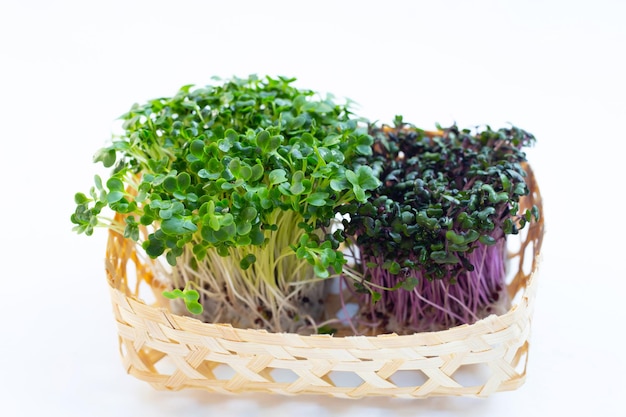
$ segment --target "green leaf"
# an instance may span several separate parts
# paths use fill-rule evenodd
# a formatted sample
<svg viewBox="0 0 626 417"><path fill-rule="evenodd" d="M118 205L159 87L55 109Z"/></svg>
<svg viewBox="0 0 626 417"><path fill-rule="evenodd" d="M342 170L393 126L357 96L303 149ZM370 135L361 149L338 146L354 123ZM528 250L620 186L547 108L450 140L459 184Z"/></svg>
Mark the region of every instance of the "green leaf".
<svg viewBox="0 0 626 417"><path fill-rule="evenodd" d="M239 176L240 170L242 165L240 159L236 157L232 159L229 163L228 167L233 174L237 177Z"/></svg>
<svg viewBox="0 0 626 417"><path fill-rule="evenodd" d="M248 269L255 261L256 263L256 256L253 254L249 254L240 261L240 267L244 270Z"/></svg>
<svg viewBox="0 0 626 417"><path fill-rule="evenodd" d="M330 325L324 325L317 328L317 334L323 334L334 335L337 331L337 329L329 326Z"/></svg>
<svg viewBox="0 0 626 417"><path fill-rule="evenodd" d="M385 261L383 265L383 269L385 269L389 271L392 275L396 275L401 272L401 267L399 263L395 261L393 261L387 260L389 261Z"/></svg>
<svg viewBox="0 0 626 417"><path fill-rule="evenodd" d="M529 191L525 183L517 183L514 190L514 194L521 196L526 195L527 195Z"/></svg>
<svg viewBox="0 0 626 417"><path fill-rule="evenodd" d="M257 134L256 138L256 142L263 152L265 153L267 152L270 145L270 141L271 133L266 130L262 130Z"/></svg>
<svg viewBox="0 0 626 417"><path fill-rule="evenodd" d="M354 186L353 187L353 191L358 202L366 202L367 198L367 196L365 192L360 186L356 185Z"/></svg>
<svg viewBox="0 0 626 417"><path fill-rule="evenodd" d="M314 266L314 271L316 276L320 278L327 278L331 275L330 274L328 270L326 266L325 268L321 263L315 263Z"/></svg>
<svg viewBox="0 0 626 417"><path fill-rule="evenodd" d="M84 204L90 201L90 199L84 194L79 192L75 194L74 199L75 203L78 205Z"/></svg>
<svg viewBox="0 0 626 417"><path fill-rule="evenodd" d="M488 235L481 235L479 238L479 242L486 245L490 246L495 244L496 243L496 239Z"/></svg>
<svg viewBox="0 0 626 417"><path fill-rule="evenodd" d="M302 194L305 190L305 188L302 182L292 182L291 186L289 188L290 193L294 195L298 195Z"/></svg>
<svg viewBox="0 0 626 417"><path fill-rule="evenodd" d="M287 181L286 171L282 169L273 169L269 174L269 179L270 185L274 185L282 183L286 181Z"/></svg>
<svg viewBox="0 0 626 417"><path fill-rule="evenodd" d="M346 178L335 178L330 181L330 185L331 189L337 192L340 192L349 188L350 188L349 182L348 182Z"/></svg>
<svg viewBox="0 0 626 417"><path fill-rule="evenodd" d="M316 192L311 194L304 200L308 203L314 206L316 206L321 207L326 205L327 203L327 199L329 198L329 194L324 192Z"/></svg>
<svg viewBox="0 0 626 417"><path fill-rule="evenodd" d="M163 291L162 294L165 297L169 299L175 299L183 296L183 292L179 289L175 289L171 291Z"/></svg>
<svg viewBox="0 0 626 417"><path fill-rule="evenodd" d="M164 190L170 193L171 193L178 190L178 186L176 178L171 176L167 176L164 180L162 185L163 185Z"/></svg>
<svg viewBox="0 0 626 417"><path fill-rule="evenodd" d="M156 258L164 253L165 247L163 241L152 238L154 237L150 238L142 244L142 247L151 258Z"/></svg>
<svg viewBox="0 0 626 417"><path fill-rule="evenodd" d="M417 285L418 285L419 281L416 277L410 276L409 276L402 282L401 287L402 288L407 291L411 291L414 290Z"/></svg>
<svg viewBox="0 0 626 417"><path fill-rule="evenodd" d="M96 189L101 190L103 189L102 180L100 176L99 175L95 175L94 178L94 182Z"/></svg>
<svg viewBox="0 0 626 417"><path fill-rule="evenodd" d="M265 236L258 226L254 227L253 226L249 233L249 236L251 240L251 244L257 246L259 246L263 244L265 240Z"/></svg>
<svg viewBox="0 0 626 417"><path fill-rule="evenodd" d="M414 222L415 218L415 214L409 211L403 211L401 214L401 219L404 224L411 224Z"/></svg>
<svg viewBox="0 0 626 417"><path fill-rule="evenodd" d="M200 140L195 140L191 143L190 148L190 153L199 159L202 159L204 155L204 141Z"/></svg>
<svg viewBox="0 0 626 417"><path fill-rule="evenodd" d="M227 226L232 225L235 221L233 214L229 213L224 214L218 217L220 226Z"/></svg>
<svg viewBox="0 0 626 417"><path fill-rule="evenodd" d="M228 153L232 147L232 142L231 142L225 138L220 140L217 143L219 150L220 150L225 153Z"/></svg>
<svg viewBox="0 0 626 417"><path fill-rule="evenodd" d="M503 190L508 192L511 188L511 182L507 176L503 173L500 173L500 179L502 184Z"/></svg>
<svg viewBox="0 0 626 417"><path fill-rule="evenodd" d="M196 302L186 302L186 307L190 313L198 315L202 313L203 311L203 307L200 303Z"/></svg>
<svg viewBox="0 0 626 417"><path fill-rule="evenodd" d="M124 197L124 193L121 191L113 191L107 194L107 201L110 205L111 204L121 201Z"/></svg>
<svg viewBox="0 0 626 417"><path fill-rule="evenodd" d="M189 220L183 218L177 217L173 217L165 220L161 223L161 230L167 235L177 235L189 233L193 233L197 230L197 226Z"/></svg>
<svg viewBox="0 0 626 417"><path fill-rule="evenodd" d="M361 135L357 140L357 144L356 149L359 154L364 156L368 156L372 155L372 148L373 140L371 136L367 135Z"/></svg>
<svg viewBox="0 0 626 417"><path fill-rule="evenodd" d="M177 176L176 181L177 179L177 185L178 189L184 191L190 186L191 182L191 176L186 172L182 172Z"/></svg>
<svg viewBox="0 0 626 417"><path fill-rule="evenodd" d="M110 168L115 164L116 160L116 153L114 149L103 149L94 155L93 162L101 162L105 168Z"/></svg>
<svg viewBox="0 0 626 417"><path fill-rule="evenodd" d="M199 299L199 293L195 290L184 290L182 296L185 301L189 302L196 301Z"/></svg>
<svg viewBox="0 0 626 417"><path fill-rule="evenodd" d="M211 215L209 215L208 222L207 224L211 229L215 231L219 230L220 226L220 219L216 216L213 214Z"/></svg>
<svg viewBox="0 0 626 417"><path fill-rule="evenodd" d="M252 176L252 168L246 165L242 165L240 168L239 173L239 177L245 181L248 181Z"/></svg>
<svg viewBox="0 0 626 417"><path fill-rule="evenodd" d="M174 214L172 209L170 208L166 209L163 209L159 210L158 214L161 219L166 220L172 218L173 214Z"/></svg>
<svg viewBox="0 0 626 417"><path fill-rule="evenodd" d="M245 208L241 212L240 216L243 220L250 221L254 220L255 219L257 215L257 210L253 207L249 206Z"/></svg>
<svg viewBox="0 0 626 417"><path fill-rule="evenodd" d="M120 179L113 177L108 180L106 184L107 184L107 188L111 191L124 191L124 185L122 181Z"/></svg>
<svg viewBox="0 0 626 417"><path fill-rule="evenodd" d="M447 240L451 241L452 243L459 244L459 245L464 243L466 241L465 240L464 236L456 234L453 230L448 230L445 235Z"/></svg>
<svg viewBox="0 0 626 417"><path fill-rule="evenodd" d="M214 232L215 237L219 240L217 241L223 242L228 241L234 239L237 233L236 229L236 225L233 223L228 225L220 227L219 229Z"/></svg>
<svg viewBox="0 0 626 417"><path fill-rule="evenodd" d="M330 147L338 144L341 143L342 137L341 135L337 134L330 134L323 139L322 145L326 147Z"/></svg>
<svg viewBox="0 0 626 417"><path fill-rule="evenodd" d="M248 221L243 221L238 223L237 224L237 234L240 235L248 235L252 228L252 224Z"/></svg>
<svg viewBox="0 0 626 417"><path fill-rule="evenodd" d="M536 219L534 220L539 221L540 215L538 207L535 205L534 204L531 210L532 216Z"/></svg>
<svg viewBox="0 0 626 417"><path fill-rule="evenodd" d="M459 262L459 260L457 256L451 253L449 253L445 251L434 251L430 254L430 258L436 262L442 264L455 264Z"/></svg>
<svg viewBox="0 0 626 417"><path fill-rule="evenodd" d="M217 158L211 158L208 163L207 166L209 172L212 173L221 173L223 170L223 166Z"/></svg>
<svg viewBox="0 0 626 417"><path fill-rule="evenodd" d="M263 165L259 164L257 164L251 167L251 174L249 180L254 182L258 181L262 178L264 174L264 170Z"/></svg>
<svg viewBox="0 0 626 417"><path fill-rule="evenodd" d="M380 180L376 177L372 169L368 166L362 165L357 168L356 173L357 180L359 186L366 190L373 190L377 188L380 184Z"/></svg>
<svg viewBox="0 0 626 417"><path fill-rule="evenodd" d="M348 181L353 185L359 186L359 179L357 175L354 171L347 169L345 172L345 176Z"/></svg>
<svg viewBox="0 0 626 417"><path fill-rule="evenodd" d="M239 135L235 130L231 128L232 129L227 129L224 133L224 139L228 140L230 143L234 143L238 141L239 139Z"/></svg>

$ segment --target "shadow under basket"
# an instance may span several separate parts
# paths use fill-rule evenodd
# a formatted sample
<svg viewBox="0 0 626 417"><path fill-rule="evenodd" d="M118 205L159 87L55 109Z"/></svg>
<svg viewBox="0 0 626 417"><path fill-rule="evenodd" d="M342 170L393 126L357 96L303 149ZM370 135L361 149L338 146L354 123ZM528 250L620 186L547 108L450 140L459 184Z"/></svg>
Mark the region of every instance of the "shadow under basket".
<svg viewBox="0 0 626 417"><path fill-rule="evenodd" d="M235 328L228 324L211 324L170 312L168 300L161 296L165 280L158 276L164 269L158 267L157 262L145 257L136 243L111 231L107 246L106 267L123 365L128 373L160 390L200 389L211 392L234 394L258 392L288 395L318 394L344 398L379 396L418 398L437 396L487 396L495 392L515 390L525 382L533 307L537 289L537 274L544 229L541 196L531 169L527 167L530 192L520 203L522 211L536 204L542 214L541 219L526 226L519 235L510 236L507 242L510 251L509 276L506 287L513 304L505 314L489 316L470 325L461 325L447 330L406 335L386 334L371 336L302 335Z"/></svg>

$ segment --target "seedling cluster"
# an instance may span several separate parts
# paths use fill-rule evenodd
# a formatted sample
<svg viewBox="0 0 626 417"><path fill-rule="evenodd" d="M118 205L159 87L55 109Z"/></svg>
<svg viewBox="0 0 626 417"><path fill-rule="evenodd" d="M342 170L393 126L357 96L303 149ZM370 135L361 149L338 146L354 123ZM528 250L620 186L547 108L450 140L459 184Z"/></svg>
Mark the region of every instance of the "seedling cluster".
<svg viewBox="0 0 626 417"><path fill-rule="evenodd" d="M422 330L473 322L504 295L504 257L506 235L515 234L528 222L539 215L536 208L520 213L519 198L529 193L522 164L526 160L522 147L531 145L535 139L531 134L515 127L493 130L489 127L473 131L452 126L435 132L427 132L405 123L398 117L394 126L372 127L370 132L374 139L373 155L367 159L382 184L365 203L356 202L342 209L350 214L350 220L344 222L348 235L355 236L363 272L362 281L356 283L356 290L369 296L370 310L365 310L373 324L380 326L382 321L409 330Z"/></svg>
<svg viewBox="0 0 626 417"><path fill-rule="evenodd" d="M107 179L97 176L89 193L76 193L76 209L71 218L76 232L91 235L96 227L106 227L140 243L148 257L165 259L172 268L172 288L164 293L207 321L226 321L238 325L284 331L319 328L324 303L323 280L330 277L349 277L348 284L362 297L363 313L357 318L373 326L381 317L388 322L390 317L407 328L420 328L439 319L446 325L476 319L476 311L495 299L501 289L505 235L515 233L539 214L535 209L519 214L519 198L528 193L521 164L526 158L521 149L534 141L533 136L516 127L472 133L453 126L431 134L397 119L395 127L376 126L352 113L350 103L338 104L334 97L295 87L293 78L251 77L220 80L201 88L185 85L173 96L137 104L121 117L123 130L93 158L112 171ZM346 249L357 250L356 265L346 266Z"/></svg>

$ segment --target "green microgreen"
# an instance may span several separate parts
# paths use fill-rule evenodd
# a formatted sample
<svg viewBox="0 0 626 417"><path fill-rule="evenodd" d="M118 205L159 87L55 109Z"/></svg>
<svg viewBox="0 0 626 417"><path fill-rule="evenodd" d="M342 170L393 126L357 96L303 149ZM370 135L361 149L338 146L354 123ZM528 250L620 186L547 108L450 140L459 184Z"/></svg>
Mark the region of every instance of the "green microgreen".
<svg viewBox="0 0 626 417"><path fill-rule="evenodd" d="M182 299L188 311L194 314L200 314L203 309L202 305L198 302L200 295L197 290L190 289L186 289L182 290L177 288L170 291L165 291L162 293L164 297L171 299Z"/></svg>
<svg viewBox="0 0 626 417"><path fill-rule="evenodd" d="M296 88L294 78L250 76L217 81L205 87L184 86L172 97L157 98L144 104L136 104L122 116L123 134L114 137L110 144L97 152L93 160L113 169L104 184L99 177L88 195L80 193L75 196L76 209L71 218L77 232L91 234L96 226L108 227L138 241L140 227L148 227L150 232L140 244L151 258L164 257L173 267L184 253L192 251L196 262L202 262L210 251L237 260L234 268L264 277L265 283L275 287L292 277L276 277L275 257L286 258L285 247L298 260L291 266L292 272L308 270L315 276L324 278L341 271L346 261L332 230L340 206L355 202L364 203L379 183L373 171L357 162L372 155L372 139L365 124L352 114L348 104L338 104L332 96L322 97L314 91ZM107 221L103 214L105 207L129 219L123 223Z"/></svg>

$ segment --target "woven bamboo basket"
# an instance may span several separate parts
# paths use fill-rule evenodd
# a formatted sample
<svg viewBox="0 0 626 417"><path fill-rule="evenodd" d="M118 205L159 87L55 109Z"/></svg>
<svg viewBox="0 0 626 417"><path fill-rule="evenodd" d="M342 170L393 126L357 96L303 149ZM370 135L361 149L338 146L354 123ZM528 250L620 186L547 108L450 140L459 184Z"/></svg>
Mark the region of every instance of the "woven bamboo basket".
<svg viewBox="0 0 626 417"><path fill-rule="evenodd" d="M107 245L106 268L123 366L128 373L160 390L202 389L211 392L230 394L257 392L291 395L302 394L320 394L344 398L375 396L418 398L437 396L487 396L495 392L515 390L525 382L534 301L537 290L537 274L544 229L543 215L541 220L528 225L510 251L510 268L507 289L513 304L506 314L489 316L473 324L454 327L447 330L406 335L388 334L365 336L302 335L236 328L228 324L208 324L190 317L173 314L169 308L169 301L160 295L163 289L156 262L143 256L136 243L111 231ZM527 166L530 194L521 201L522 209L536 205L542 207L541 195L532 170Z"/></svg>

